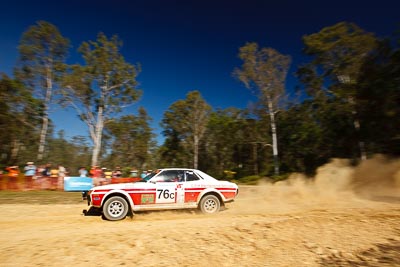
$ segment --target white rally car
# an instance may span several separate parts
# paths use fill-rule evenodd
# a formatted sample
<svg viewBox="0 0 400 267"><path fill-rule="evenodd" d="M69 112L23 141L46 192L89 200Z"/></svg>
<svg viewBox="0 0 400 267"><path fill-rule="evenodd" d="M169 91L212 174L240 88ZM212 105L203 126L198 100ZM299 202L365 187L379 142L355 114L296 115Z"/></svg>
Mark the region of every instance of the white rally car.
<svg viewBox="0 0 400 267"><path fill-rule="evenodd" d="M169 168L167 169L160 169L148 175L143 182L116 184L112 184L94 187L84 195L91 209L96 209L101 212L106 219L114 221L123 219L128 215L133 215L133 212L138 211L178 209L191 209L198 208L204 213L209 214L218 212L225 203L233 201L238 193L238 185L227 181L220 181L199 170L193 169L187 169Z"/></svg>

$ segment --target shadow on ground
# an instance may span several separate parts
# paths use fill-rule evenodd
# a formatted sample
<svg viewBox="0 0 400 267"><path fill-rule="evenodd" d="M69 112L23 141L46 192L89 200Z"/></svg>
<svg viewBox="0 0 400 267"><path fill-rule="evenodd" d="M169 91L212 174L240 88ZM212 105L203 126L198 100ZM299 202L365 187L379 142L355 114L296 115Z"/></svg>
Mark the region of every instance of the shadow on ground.
<svg viewBox="0 0 400 267"><path fill-rule="evenodd" d="M400 240L389 239L384 243L376 244L372 247L364 251L362 251L354 255L344 255L340 252L336 254L329 255L328 257L324 257L320 259L320 266L356 266L371 267L394 266L400 266ZM398 232L400 235L400 230Z"/></svg>

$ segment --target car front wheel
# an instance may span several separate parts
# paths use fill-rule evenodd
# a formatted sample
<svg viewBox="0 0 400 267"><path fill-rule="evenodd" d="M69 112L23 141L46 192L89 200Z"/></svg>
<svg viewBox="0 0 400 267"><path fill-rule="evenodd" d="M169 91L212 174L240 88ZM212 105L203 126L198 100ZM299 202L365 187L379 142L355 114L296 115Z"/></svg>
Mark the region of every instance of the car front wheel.
<svg viewBox="0 0 400 267"><path fill-rule="evenodd" d="M217 213L220 209L220 200L214 195L207 195L203 197L200 202L200 210L205 214L210 214Z"/></svg>
<svg viewBox="0 0 400 267"><path fill-rule="evenodd" d="M106 219L111 221L115 221L124 219L127 215L129 206L127 202L123 197L118 196L114 196L110 198L104 203L103 210L103 214Z"/></svg>

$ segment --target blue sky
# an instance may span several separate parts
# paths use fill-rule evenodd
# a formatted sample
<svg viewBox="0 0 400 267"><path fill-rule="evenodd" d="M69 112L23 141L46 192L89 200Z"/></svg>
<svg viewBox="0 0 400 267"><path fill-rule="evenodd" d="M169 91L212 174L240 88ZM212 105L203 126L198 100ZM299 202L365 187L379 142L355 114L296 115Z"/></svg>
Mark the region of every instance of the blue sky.
<svg viewBox="0 0 400 267"><path fill-rule="evenodd" d="M311 34L341 21L354 22L362 28L379 36L388 36L400 27L400 4L395 0L371 1L289 1L223 0L183 1L157 0L137 1L133 0L93 1L64 0L52 1L27 1L16 0L3 2L0 11L0 71L10 75L18 57L17 46L22 33L38 20L45 20L56 25L64 36L70 39L72 46L68 63L75 63L81 61L76 50L83 41L95 40L98 32L102 31L109 36L116 34L124 41L122 53L127 61L131 63L141 62L142 72L138 77L143 94L142 100L124 112L135 114L139 106L143 106L153 119L152 127L158 136L157 141L162 142L160 123L164 112L171 104L180 99L184 99L188 91L199 90L204 98L214 109L232 107L244 108L256 98L239 82L233 78L231 74L234 68L240 66L241 61L237 58L238 48L248 42L257 42L260 46L273 48L284 54L292 55L292 63L286 86L288 92L292 92L297 82L293 75L298 65L308 60L301 53L303 35ZM88 135L87 127L78 120L74 111L64 111L59 108L53 110L51 117L56 126L56 130L64 129L68 138L77 135Z"/></svg>

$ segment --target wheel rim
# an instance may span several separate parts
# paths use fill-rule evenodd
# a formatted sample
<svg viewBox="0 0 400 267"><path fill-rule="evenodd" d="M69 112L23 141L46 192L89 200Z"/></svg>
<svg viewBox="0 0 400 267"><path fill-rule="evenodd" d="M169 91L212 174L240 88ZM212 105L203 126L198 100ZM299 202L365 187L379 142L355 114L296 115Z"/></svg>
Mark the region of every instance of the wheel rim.
<svg viewBox="0 0 400 267"><path fill-rule="evenodd" d="M207 199L204 204L204 210L208 213L212 213L216 211L218 207L218 206L217 202L213 199Z"/></svg>
<svg viewBox="0 0 400 267"><path fill-rule="evenodd" d="M120 201L115 201L111 202L107 209L110 216L115 217L117 217L123 214L125 210L124 204Z"/></svg>

